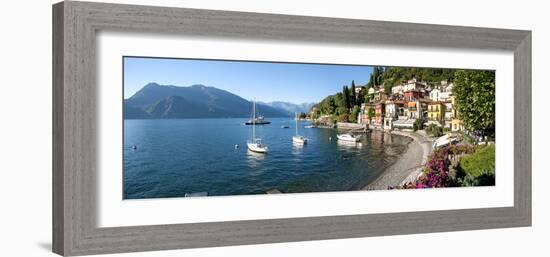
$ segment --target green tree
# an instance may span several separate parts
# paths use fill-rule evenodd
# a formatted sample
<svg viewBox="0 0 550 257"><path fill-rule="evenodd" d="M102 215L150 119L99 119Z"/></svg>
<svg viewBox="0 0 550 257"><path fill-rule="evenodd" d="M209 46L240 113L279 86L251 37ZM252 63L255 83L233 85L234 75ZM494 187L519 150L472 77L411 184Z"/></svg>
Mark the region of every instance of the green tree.
<svg viewBox="0 0 550 257"><path fill-rule="evenodd" d="M367 115L370 121L374 116L375 118L375 109L371 107L370 107L367 112Z"/></svg>
<svg viewBox="0 0 550 257"><path fill-rule="evenodd" d="M359 94L357 94L356 99L357 99L356 102L357 105L360 105L365 102L365 96L367 92L367 88L364 86L362 86L360 92L359 90Z"/></svg>
<svg viewBox="0 0 550 257"><path fill-rule="evenodd" d="M413 124L413 131L422 130L423 128L423 124L421 119L416 119L414 123Z"/></svg>
<svg viewBox="0 0 550 257"><path fill-rule="evenodd" d="M350 94L348 86L344 86L343 89L342 93L343 95L343 103L344 103L343 107L349 110L350 106L351 108L350 99Z"/></svg>
<svg viewBox="0 0 550 257"><path fill-rule="evenodd" d="M380 80L382 72L383 72L381 68L377 66L374 66L373 68L372 77L371 77L373 81L373 86L379 86L381 85Z"/></svg>
<svg viewBox="0 0 550 257"><path fill-rule="evenodd" d="M352 106L356 105L356 87L354 81L355 80L352 80L350 96L351 100L350 98L350 106Z"/></svg>
<svg viewBox="0 0 550 257"><path fill-rule="evenodd" d="M374 77L372 73L371 72L369 79L369 81L366 85L367 88L369 88L373 87L374 81Z"/></svg>
<svg viewBox="0 0 550 257"><path fill-rule="evenodd" d="M454 83L453 94L455 95L457 107L466 129L479 132L493 134L495 126L495 71L460 70L455 72L454 77Z"/></svg>
<svg viewBox="0 0 550 257"><path fill-rule="evenodd" d="M391 95L391 92L393 85L392 85L388 83L387 85L385 82L384 87L384 93L387 95Z"/></svg>

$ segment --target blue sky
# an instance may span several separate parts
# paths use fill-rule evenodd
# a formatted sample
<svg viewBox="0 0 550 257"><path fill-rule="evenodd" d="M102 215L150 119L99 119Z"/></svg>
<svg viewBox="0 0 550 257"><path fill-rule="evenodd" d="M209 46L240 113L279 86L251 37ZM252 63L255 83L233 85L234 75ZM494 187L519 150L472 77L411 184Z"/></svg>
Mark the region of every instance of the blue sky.
<svg viewBox="0 0 550 257"><path fill-rule="evenodd" d="M149 58L124 57L124 98L128 98L148 83L153 82L163 85L188 86L195 84L201 84L218 88L228 91L249 100L254 98L258 101L268 102L273 101L282 101L295 103L318 102L327 96L340 91L344 85L351 86L351 81L355 80L356 85L363 85L367 83L373 68L369 66L300 64L231 61Z"/></svg>

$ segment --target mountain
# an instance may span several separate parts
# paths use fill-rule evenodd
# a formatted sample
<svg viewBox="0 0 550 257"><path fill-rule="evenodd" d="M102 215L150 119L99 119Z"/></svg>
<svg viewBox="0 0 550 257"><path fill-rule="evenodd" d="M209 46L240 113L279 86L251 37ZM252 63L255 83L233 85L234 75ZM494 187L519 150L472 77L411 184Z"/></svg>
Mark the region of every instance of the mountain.
<svg viewBox="0 0 550 257"><path fill-rule="evenodd" d="M263 102L260 104L264 105L269 106L284 112L288 113L288 115L292 116L296 113L308 113L311 108L314 104L315 103L308 103L296 104L288 102L276 101L272 101L274 102L263 103Z"/></svg>
<svg viewBox="0 0 550 257"><path fill-rule="evenodd" d="M213 87L209 87L202 85L194 85L187 87L182 87L170 85L160 85L156 83L149 83L129 98L124 101L124 119L159 119L182 118L221 118L250 117L252 105L252 103L230 92ZM272 107L263 105L257 105L258 113L267 117L289 117L288 113Z"/></svg>

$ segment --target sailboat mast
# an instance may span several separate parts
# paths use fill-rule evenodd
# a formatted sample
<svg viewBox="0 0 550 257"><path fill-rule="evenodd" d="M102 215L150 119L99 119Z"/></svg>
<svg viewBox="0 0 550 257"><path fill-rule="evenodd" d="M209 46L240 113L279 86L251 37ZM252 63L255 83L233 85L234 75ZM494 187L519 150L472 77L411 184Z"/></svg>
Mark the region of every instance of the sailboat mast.
<svg viewBox="0 0 550 257"><path fill-rule="evenodd" d="M295 128L296 132L296 136L298 136L298 117L296 112L295 115L295 124L296 122Z"/></svg>
<svg viewBox="0 0 550 257"><path fill-rule="evenodd" d="M255 115L255 97L253 100L253 120L252 118L253 126L253 135L252 140L254 143L255 139L255 120L256 122Z"/></svg>

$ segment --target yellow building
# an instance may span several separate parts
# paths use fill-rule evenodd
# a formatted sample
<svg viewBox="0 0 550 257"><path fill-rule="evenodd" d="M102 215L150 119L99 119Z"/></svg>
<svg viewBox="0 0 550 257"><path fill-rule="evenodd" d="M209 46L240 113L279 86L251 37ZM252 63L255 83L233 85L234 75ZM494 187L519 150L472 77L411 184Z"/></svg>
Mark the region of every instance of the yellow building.
<svg viewBox="0 0 550 257"><path fill-rule="evenodd" d="M441 102L432 102L428 104L428 120L441 122L443 120L445 113L445 105Z"/></svg>
<svg viewBox="0 0 550 257"><path fill-rule="evenodd" d="M458 119L454 118L456 119L452 119L451 130L452 131L459 131L463 130L464 127L463 124L462 120Z"/></svg>
<svg viewBox="0 0 550 257"><path fill-rule="evenodd" d="M451 97L452 109L452 118L453 116L451 123L451 131L460 131L464 129L464 126L459 114L456 102L455 96L453 96Z"/></svg>

